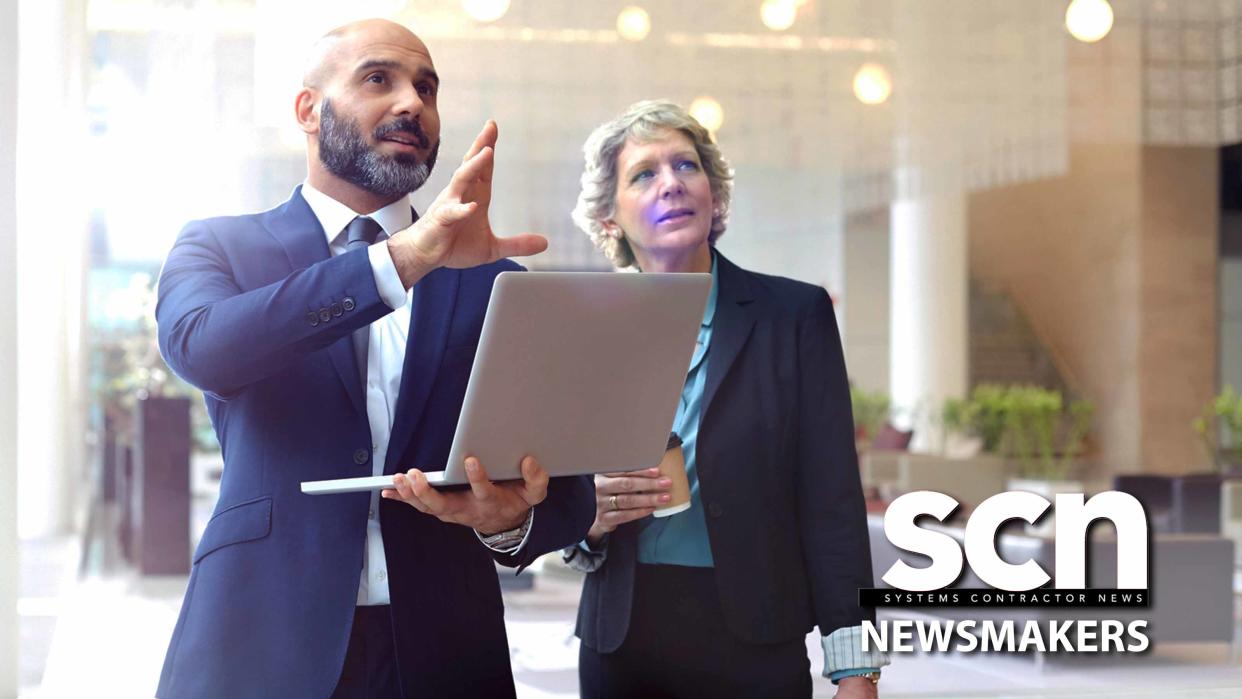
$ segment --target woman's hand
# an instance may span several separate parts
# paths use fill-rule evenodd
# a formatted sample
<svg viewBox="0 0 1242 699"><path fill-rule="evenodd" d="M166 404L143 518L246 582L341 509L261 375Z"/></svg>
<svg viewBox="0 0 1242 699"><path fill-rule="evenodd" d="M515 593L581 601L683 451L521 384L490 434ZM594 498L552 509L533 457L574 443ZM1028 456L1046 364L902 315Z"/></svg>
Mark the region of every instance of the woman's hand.
<svg viewBox="0 0 1242 699"><path fill-rule="evenodd" d="M597 511L596 518L587 535L587 542L593 546L598 545L601 539L620 525L649 515L670 501L671 480L660 476L659 468L649 468L638 471L604 474L595 476Z"/></svg>
<svg viewBox="0 0 1242 699"><path fill-rule="evenodd" d="M855 676L840 679L835 697L837 699L878 699L878 686L866 677Z"/></svg>

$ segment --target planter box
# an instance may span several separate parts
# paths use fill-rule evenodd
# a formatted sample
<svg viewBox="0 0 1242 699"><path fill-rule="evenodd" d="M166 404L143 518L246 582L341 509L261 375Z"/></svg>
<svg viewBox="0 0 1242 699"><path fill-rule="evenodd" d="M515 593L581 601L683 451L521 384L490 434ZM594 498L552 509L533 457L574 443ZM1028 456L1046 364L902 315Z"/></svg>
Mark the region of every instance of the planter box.
<svg viewBox="0 0 1242 699"><path fill-rule="evenodd" d="M118 438L115 444L116 478L115 488L118 508L118 527L117 532L122 558L135 565L137 561L135 554L133 512L134 507L133 466L133 449L127 441Z"/></svg>
<svg viewBox="0 0 1242 699"><path fill-rule="evenodd" d="M953 459L935 455L902 452L870 450L861 457L864 487L877 487L881 492L890 491L894 494L923 490L939 492L952 496L968 508L976 506L989 497L1003 491L1011 472L1005 461L999 457L984 455L961 459Z"/></svg>
<svg viewBox="0 0 1242 699"><path fill-rule="evenodd" d="M1219 534L1221 521L1221 485L1224 477L1216 472L1178 476L1172 479L1171 527L1173 532L1188 533Z"/></svg>
<svg viewBox="0 0 1242 699"><path fill-rule="evenodd" d="M1154 532L1171 533L1173 529L1172 500L1173 480L1171 476L1156 474L1119 474L1113 477L1112 489L1132 495L1142 504L1146 513L1150 529Z"/></svg>
<svg viewBox="0 0 1242 699"><path fill-rule="evenodd" d="M190 431L189 398L148 397L137 401L135 405L133 471L130 498L133 559L142 575L185 575L189 573L191 552L190 535L190 498L189 465L191 442Z"/></svg>

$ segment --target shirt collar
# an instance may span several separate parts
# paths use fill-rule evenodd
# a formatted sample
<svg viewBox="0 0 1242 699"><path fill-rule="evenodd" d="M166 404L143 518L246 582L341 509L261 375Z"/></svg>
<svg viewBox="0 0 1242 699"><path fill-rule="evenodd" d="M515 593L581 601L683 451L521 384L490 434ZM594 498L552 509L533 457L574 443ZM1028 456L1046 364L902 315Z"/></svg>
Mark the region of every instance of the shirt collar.
<svg viewBox="0 0 1242 699"><path fill-rule="evenodd" d="M712 283L704 313L703 319L701 325L709 328L712 326L717 305L718 285L718 273L717 256L714 250L712 250L712 264L711 269Z"/></svg>
<svg viewBox="0 0 1242 699"><path fill-rule="evenodd" d="M302 184L302 195L323 228L329 247L340 236L344 234L344 230L358 215L366 215L380 224L386 238L410 226L413 222L413 216L408 197L402 197L377 211L361 214L313 187L308 181Z"/></svg>

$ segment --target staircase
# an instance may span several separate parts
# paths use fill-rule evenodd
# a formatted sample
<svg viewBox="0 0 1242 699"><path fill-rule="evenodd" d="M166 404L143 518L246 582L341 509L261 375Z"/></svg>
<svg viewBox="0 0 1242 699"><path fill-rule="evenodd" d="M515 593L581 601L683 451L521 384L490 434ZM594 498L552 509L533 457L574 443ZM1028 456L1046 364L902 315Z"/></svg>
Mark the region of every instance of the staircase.
<svg viewBox="0 0 1242 699"><path fill-rule="evenodd" d="M982 383L1031 384L1060 391L1064 395L1069 395L1072 389L1058 368L1054 355L1045 344L1011 296L1001 289L988 287L972 280L969 299L969 382L972 389Z"/></svg>

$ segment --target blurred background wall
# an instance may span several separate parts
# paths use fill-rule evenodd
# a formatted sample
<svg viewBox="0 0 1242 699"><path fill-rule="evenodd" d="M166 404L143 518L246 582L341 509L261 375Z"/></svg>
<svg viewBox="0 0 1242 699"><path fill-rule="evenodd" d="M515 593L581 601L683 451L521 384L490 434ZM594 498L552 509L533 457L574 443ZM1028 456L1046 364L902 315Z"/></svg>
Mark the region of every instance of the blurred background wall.
<svg viewBox="0 0 1242 699"><path fill-rule="evenodd" d="M537 268L604 269L604 260L569 220L581 167L580 144L591 128L638 98L665 97L695 106L735 165L737 193L731 227L720 248L747 266L824 285L836 300L854 383L892 394L900 422L916 429L916 445L931 446L934 406L989 379L1055 384L1096 403L1097 417L1091 443L1106 470L1195 469L1201 449L1185 423L1218 388L1220 374L1242 377L1242 358L1219 347L1222 308L1217 304L1222 212L1219 190L1221 148L1238 141L1238 8L1236 2L1114 2L1115 24L1104 41L1083 44L1066 34L1062 0L989 1L943 0L729 0L704 6L659 1L629 8L618 3L365 0L348 5L280 0L61 0L20 3L17 212L18 390L23 535L71 528L102 397L120 386L164 382L156 356L137 357L150 366L108 367L106 352L148 322L150 288L179 226L196 217L261 209L280 203L304 175L303 141L290 111L305 49L323 30L359 16L384 15L403 21L428 41L443 79L444 160L451 163L486 117L502 126L493 217L500 231L539 230L552 238L551 251L527 262ZM988 346L978 308L1009 306L1029 325L1038 351L1051 357L1051 375L1026 374ZM444 184L451 169L442 166L415 202L425 202Z"/></svg>
<svg viewBox="0 0 1242 699"><path fill-rule="evenodd" d="M1238 141L1238 9L1237 2L1120 0L1109 36L1095 44L1076 41L1064 30L1066 1L728 0L703 6L658 1L649 3L366 0L345 5L284 0L9 0L21 8L17 214L20 231L56 231L18 235L18 391L23 535L64 531L81 508L72 484L87 475L88 447L100 419L99 398L123 383L163 382L157 357L130 372L101 365L101 354L146 323L146 306L163 255L185 220L279 204L304 175L304 145L290 110L306 48L322 31L350 19L380 14L404 22L427 40L443 78L444 161L451 163L486 117L502 126L493 217L500 231L539 230L552 238L551 251L527 262L537 268L604 269L604 261L569 221L581 168L580 145L591 128L639 98L664 97L695 106L737 168L735 209L721 249L747 266L824 285L836 300L853 380L860 387L891 393L902 426L916 426L915 446L932 447L936 405L987 380L1053 382L1096 403L1092 445L1107 470L1195 469L1201 449L1185 423L1216 390L1220 373L1242 376L1242 361L1220 350L1216 282L1220 259L1219 149ZM1052 375L1026 375L987 346L977 310L993 303L1014 308L1051 360ZM444 165L414 201L425 202L448 180Z"/></svg>

